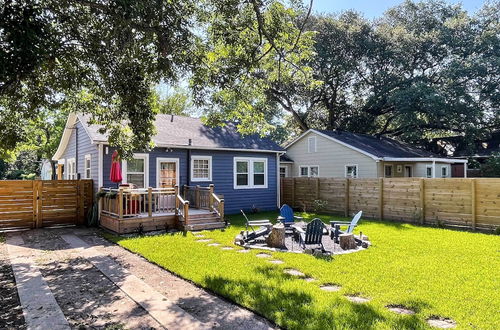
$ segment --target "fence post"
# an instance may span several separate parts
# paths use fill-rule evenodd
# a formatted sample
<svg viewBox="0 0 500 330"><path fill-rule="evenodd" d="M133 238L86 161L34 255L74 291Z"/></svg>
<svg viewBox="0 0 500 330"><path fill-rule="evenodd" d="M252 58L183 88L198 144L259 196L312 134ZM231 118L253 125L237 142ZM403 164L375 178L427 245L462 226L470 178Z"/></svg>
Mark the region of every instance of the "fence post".
<svg viewBox="0 0 500 330"><path fill-rule="evenodd" d="M82 224L84 222L85 214L84 210L85 194L84 182L82 180L78 180L77 183L77 193L78 213L77 222L78 224Z"/></svg>
<svg viewBox="0 0 500 330"><path fill-rule="evenodd" d="M42 194L43 188L43 182L39 180L37 180L37 187L36 191L37 191L36 195L37 201L37 211L36 209L37 215L37 219L36 228L41 228L43 225L43 212L42 214L43 206L43 192Z"/></svg>
<svg viewBox="0 0 500 330"><path fill-rule="evenodd" d="M291 202L291 206L292 208L295 207L295 186L296 178L294 177L292 178L291 195L292 195Z"/></svg>
<svg viewBox="0 0 500 330"><path fill-rule="evenodd" d="M152 215L152 187L148 187L148 215L151 219Z"/></svg>
<svg viewBox="0 0 500 330"><path fill-rule="evenodd" d="M471 181L471 201L472 207L471 211L472 219L472 229L475 230L476 228L476 204L476 179L472 178Z"/></svg>
<svg viewBox="0 0 500 330"><path fill-rule="evenodd" d="M350 182L349 178L346 178L345 185L345 217L349 217L349 186Z"/></svg>
<svg viewBox="0 0 500 330"><path fill-rule="evenodd" d="M118 201L118 206L119 218L122 219L123 219L123 188L121 187L119 188Z"/></svg>
<svg viewBox="0 0 500 330"><path fill-rule="evenodd" d="M421 178L420 181L419 189L420 201L420 222L421 224L425 224L425 182L424 178Z"/></svg>
<svg viewBox="0 0 500 330"><path fill-rule="evenodd" d="M32 183L33 204L33 221L32 228L38 227L37 226L37 221L38 223L37 216L38 194L37 190L38 182L37 180L33 180Z"/></svg>
<svg viewBox="0 0 500 330"><path fill-rule="evenodd" d="M211 184L209 186L209 206L208 206L210 211L214 210L213 209L214 198L213 197L214 190L214 186L215 185Z"/></svg>
<svg viewBox="0 0 500 330"><path fill-rule="evenodd" d="M316 199L319 199L320 193L320 179L318 178L316 178Z"/></svg>
<svg viewBox="0 0 500 330"><path fill-rule="evenodd" d="M188 224L189 218L189 201L185 201L185 204L183 205L184 211L184 218L185 226L189 225Z"/></svg>
<svg viewBox="0 0 500 330"><path fill-rule="evenodd" d="M383 177L380 177L379 180L379 219L382 220L383 220L383 208L384 204L383 195L383 191L384 181Z"/></svg>

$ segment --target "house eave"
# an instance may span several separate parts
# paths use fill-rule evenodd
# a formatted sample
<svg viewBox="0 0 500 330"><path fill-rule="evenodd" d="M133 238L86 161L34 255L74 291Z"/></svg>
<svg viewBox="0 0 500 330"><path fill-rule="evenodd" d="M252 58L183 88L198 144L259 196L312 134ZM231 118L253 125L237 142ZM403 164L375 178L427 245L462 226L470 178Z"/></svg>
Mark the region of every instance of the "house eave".
<svg viewBox="0 0 500 330"><path fill-rule="evenodd" d="M404 162L431 162L454 163L468 163L468 161L463 159L438 158L430 157L408 157L404 158L394 157L383 157L382 159L383 161Z"/></svg>
<svg viewBox="0 0 500 330"><path fill-rule="evenodd" d="M168 144L156 144L155 147L162 148L186 149L197 150L205 150L228 151L232 151L249 152L272 153L278 153L280 154L285 153L285 150L278 150L256 149L233 148L212 147L208 146L201 146ZM106 141L96 141L95 142L104 144L105 146L110 144Z"/></svg>

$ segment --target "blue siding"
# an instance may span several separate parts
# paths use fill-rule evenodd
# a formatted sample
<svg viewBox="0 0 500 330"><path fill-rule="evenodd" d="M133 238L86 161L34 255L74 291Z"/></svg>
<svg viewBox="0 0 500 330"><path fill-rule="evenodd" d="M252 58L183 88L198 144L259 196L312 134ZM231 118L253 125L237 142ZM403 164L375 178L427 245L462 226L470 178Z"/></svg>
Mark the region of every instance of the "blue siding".
<svg viewBox="0 0 500 330"><path fill-rule="evenodd" d="M185 149L175 149L171 152L167 152L165 148L155 148L149 154L149 186L156 187L156 160L158 157L171 158L178 158L180 166L180 186L184 184L206 186L210 184L214 184L216 193L224 195L225 201L225 212L228 214L238 213L240 209L249 210L254 206L261 210L277 210L277 175L276 153L249 152L219 151L192 150L190 155L212 156L212 182L187 182L188 156L188 151ZM244 157L267 158L268 167L267 171L268 175L268 188L246 189L234 189L234 177L233 173L234 161L234 157ZM104 152L103 159L103 183L104 187L116 187L116 184L110 181L109 177L111 166L111 158L114 148L108 147L108 153Z"/></svg>

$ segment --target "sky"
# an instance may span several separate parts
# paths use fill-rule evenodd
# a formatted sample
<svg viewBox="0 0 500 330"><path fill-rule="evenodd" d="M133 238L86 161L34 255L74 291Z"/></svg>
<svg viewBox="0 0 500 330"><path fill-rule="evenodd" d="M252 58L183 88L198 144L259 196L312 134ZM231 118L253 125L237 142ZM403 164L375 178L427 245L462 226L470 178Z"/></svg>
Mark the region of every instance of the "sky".
<svg viewBox="0 0 500 330"><path fill-rule="evenodd" d="M320 13L335 13L350 9L353 9L364 14L365 17L370 18L375 18L381 16L386 10L403 2L403 0L313 0L313 10ZM446 2L456 4L461 2L463 6L470 14L474 13L477 9L481 8L485 1L483 0L446 0ZM304 0L307 4L309 0Z"/></svg>

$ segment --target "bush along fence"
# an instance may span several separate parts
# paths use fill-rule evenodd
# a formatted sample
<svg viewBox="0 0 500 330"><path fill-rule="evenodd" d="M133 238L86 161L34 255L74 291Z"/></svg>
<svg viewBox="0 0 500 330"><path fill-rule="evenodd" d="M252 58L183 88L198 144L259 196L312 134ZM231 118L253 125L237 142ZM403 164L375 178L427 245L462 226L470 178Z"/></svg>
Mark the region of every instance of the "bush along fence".
<svg viewBox="0 0 500 330"><path fill-rule="evenodd" d="M93 187L92 180L14 180L12 181L0 181L0 231L8 230L36 228L54 226L80 224L84 224L88 210L92 207L93 199Z"/></svg>
<svg viewBox="0 0 500 330"><path fill-rule="evenodd" d="M413 178L391 178L357 179L333 178L281 178L281 204L286 203L293 207L309 211L319 211L342 214L348 217L362 209L364 217L424 224L468 227L466 228L492 230L500 226L500 179L482 178L451 178L435 179Z"/></svg>

